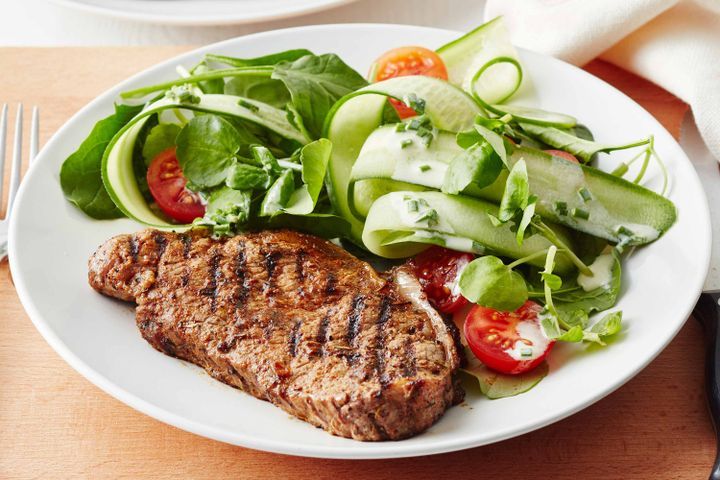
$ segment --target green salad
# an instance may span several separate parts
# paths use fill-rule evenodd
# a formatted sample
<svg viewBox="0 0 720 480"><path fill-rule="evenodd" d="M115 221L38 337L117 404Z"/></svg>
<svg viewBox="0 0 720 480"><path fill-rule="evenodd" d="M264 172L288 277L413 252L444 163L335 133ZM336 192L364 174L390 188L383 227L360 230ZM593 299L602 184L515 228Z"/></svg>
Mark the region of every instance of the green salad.
<svg viewBox="0 0 720 480"><path fill-rule="evenodd" d="M676 221L676 207L666 198L667 174L650 137L623 145L594 139L592 132L572 116L519 105L513 99L531 83L499 17L435 51L420 47L400 47L380 55L366 78L335 55L296 49L249 59L210 54L191 68L178 67L178 78L124 92L112 115L98 122L76 151L64 161L59 177L66 198L90 217L103 220L126 217L152 228L179 231L202 227L221 237L256 229L289 228L336 240L357 254L398 261L410 260L430 302L442 313L455 316L467 348L467 371L479 380L482 392L492 399L512 395L531 389L548 371L546 357L557 342L601 344L622 329L622 311L612 311L621 289L621 263L628 249L650 243L662 236ZM641 185L651 161L658 163L666 181L658 193ZM633 148L632 153L619 153L614 171L602 171L594 166L599 155Z"/></svg>

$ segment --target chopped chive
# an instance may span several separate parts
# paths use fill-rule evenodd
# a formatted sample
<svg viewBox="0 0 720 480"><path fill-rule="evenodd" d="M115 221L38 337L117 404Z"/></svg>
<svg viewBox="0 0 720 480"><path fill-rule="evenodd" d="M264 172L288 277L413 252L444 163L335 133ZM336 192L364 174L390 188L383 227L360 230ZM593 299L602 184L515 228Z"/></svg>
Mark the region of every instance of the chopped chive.
<svg viewBox="0 0 720 480"><path fill-rule="evenodd" d="M421 223L419 222L427 221L428 226L433 226L438 224L438 214L436 210L432 209L427 209L420 214L417 218L415 223Z"/></svg>
<svg viewBox="0 0 720 480"><path fill-rule="evenodd" d="M578 190L578 194L583 201L583 202L587 202L591 200L592 200L592 196L590 192L587 188L583 187Z"/></svg>
<svg viewBox="0 0 720 480"><path fill-rule="evenodd" d="M522 357L528 357L532 356L532 349L528 348L522 348L520 352Z"/></svg>
<svg viewBox="0 0 720 480"><path fill-rule="evenodd" d="M426 172L430 170L431 170L431 166L426 164L423 164L422 166L421 164L419 168L421 172Z"/></svg>
<svg viewBox="0 0 720 480"><path fill-rule="evenodd" d="M406 125L403 123L397 123L395 127L395 132L399 133L402 132L406 131Z"/></svg>
<svg viewBox="0 0 720 480"><path fill-rule="evenodd" d="M475 241L472 241L472 247L471 247L473 252L479 254L484 254L486 250L486 248L481 244Z"/></svg>
<svg viewBox="0 0 720 480"><path fill-rule="evenodd" d="M418 204L417 200L411 199L407 200L406 199L407 208L408 212L417 212L418 210Z"/></svg>
<svg viewBox="0 0 720 480"><path fill-rule="evenodd" d="M401 148L404 149L413 144L413 140L408 138L409 139L403 139L400 144Z"/></svg>
<svg viewBox="0 0 720 480"><path fill-rule="evenodd" d="M572 216L578 218L584 219L585 220L589 219L589 212L585 210L577 208L572 209Z"/></svg>
<svg viewBox="0 0 720 480"><path fill-rule="evenodd" d="M259 107L249 102L244 99L240 99L237 104L253 112L255 112L259 111Z"/></svg>
<svg viewBox="0 0 720 480"><path fill-rule="evenodd" d="M618 235L627 236L627 237L631 237L635 236L634 232L624 226L620 226L617 230Z"/></svg>
<svg viewBox="0 0 720 480"><path fill-rule="evenodd" d="M556 202L555 203L555 209L558 214L562 216L566 216L568 214L567 203L562 201L558 201Z"/></svg>
<svg viewBox="0 0 720 480"><path fill-rule="evenodd" d="M421 121L416 118L412 120L406 125L406 130L418 130L421 126Z"/></svg>

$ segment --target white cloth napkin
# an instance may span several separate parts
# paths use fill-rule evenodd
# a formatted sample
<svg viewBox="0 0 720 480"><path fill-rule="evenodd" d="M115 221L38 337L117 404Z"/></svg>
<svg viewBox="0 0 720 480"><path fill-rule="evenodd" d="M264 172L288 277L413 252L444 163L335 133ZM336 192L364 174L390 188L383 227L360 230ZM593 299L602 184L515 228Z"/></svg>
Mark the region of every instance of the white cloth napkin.
<svg viewBox="0 0 720 480"><path fill-rule="evenodd" d="M552 55L577 65L585 64L597 56L654 82L682 99L690 105L702 136L713 155L720 160L720 0L488 0L485 12L487 20L503 14L515 45Z"/></svg>

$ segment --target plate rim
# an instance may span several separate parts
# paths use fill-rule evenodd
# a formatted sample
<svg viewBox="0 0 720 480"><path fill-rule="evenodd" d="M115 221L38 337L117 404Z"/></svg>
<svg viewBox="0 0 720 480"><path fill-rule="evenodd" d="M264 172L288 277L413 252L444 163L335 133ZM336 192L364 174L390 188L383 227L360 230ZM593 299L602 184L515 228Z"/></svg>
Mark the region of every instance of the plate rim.
<svg viewBox="0 0 720 480"><path fill-rule="evenodd" d="M298 6L284 11L275 11L250 15L214 14L203 16L178 15L174 17L156 13L146 13L134 11L126 11L104 6L91 4L76 0L48 0L56 5L78 12L125 20L154 24L177 26L223 26L249 24L287 19L311 14L353 3L359 0L315 0L316 4L309 6L304 6L303 2L299 2Z"/></svg>
<svg viewBox="0 0 720 480"><path fill-rule="evenodd" d="M560 414L527 424L520 428L508 428L499 432L490 440L469 441L465 440L437 442L425 445L394 443L392 449L383 446L367 447L357 451L353 446L307 446L299 442L268 440L239 432L230 435L222 430L168 411L130 392L108 380L72 352L53 331L35 307L25 283L24 276L15 259L15 238L18 234L17 216L11 218L9 237L9 257L11 273L20 301L34 325L49 345L74 369L92 383L111 396L146 415L194 434L232 444L270 452L308 457L344 459L369 459L398 458L445 453L495 443L531 432L571 416L611 394L641 372L666 348L686 322L700 294L709 268L712 239L708 201L699 179L697 172L677 141L656 118L626 94L603 80L580 68L546 55L521 49L525 53L541 57L545 61L562 63L580 71L589 81L600 82L606 88L610 88L646 113L655 123L676 145L684 157L679 160L688 162L691 167L690 179L699 190L703 232L695 233L705 239L702 259L703 270L692 288L697 294L686 302L684 317L656 351L644 360L637 369L617 378L609 387ZM440 28L410 25L370 23L342 23L305 26L273 30L237 37L206 45L180 54L151 66L114 85L89 102L62 125L52 136L42 150L50 148L89 111L108 101L106 97L153 70L166 68L198 55L207 50L232 44L240 38L250 37L260 40L264 37L282 33L291 35L314 29L385 28L436 31L458 35L463 32ZM28 182L24 180L18 193L18 205L22 201ZM31 177L40 163L34 161L25 177Z"/></svg>

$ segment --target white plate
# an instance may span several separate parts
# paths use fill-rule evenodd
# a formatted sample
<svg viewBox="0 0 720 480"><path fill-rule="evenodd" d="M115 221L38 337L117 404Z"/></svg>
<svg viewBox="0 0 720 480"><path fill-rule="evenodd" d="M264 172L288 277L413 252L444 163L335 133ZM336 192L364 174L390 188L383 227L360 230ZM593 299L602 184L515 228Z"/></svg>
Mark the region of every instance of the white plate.
<svg viewBox="0 0 720 480"><path fill-rule="evenodd" d="M618 306L625 313L626 327L620 338L607 348L588 351L565 344L552 353L550 375L527 394L492 402L468 391L467 406L452 407L440 422L421 435L400 442L364 443L335 437L287 415L278 408L213 380L199 369L156 352L138 335L131 306L98 295L87 284L86 261L98 245L115 234L138 230L142 226L129 220L92 221L63 199L57 176L62 161L76 148L97 120L109 114L118 92L175 77L175 65L191 66L206 52L252 56L303 46L317 52L334 51L364 73L375 56L396 45L419 44L434 48L459 35L455 32L408 26L354 24L318 26L270 32L226 41L186 54L145 71L98 97L69 121L45 146L22 184L10 232L10 258L14 280L21 299L33 322L52 347L70 364L93 383L125 403L160 420L197 434L242 446L297 455L344 458L379 458L431 454L473 447L516 436L564 418L602 398L637 374L668 344L686 320L698 296L709 264L710 234L707 203L695 171L679 146L658 122L628 97L586 72L555 59L524 51L521 58L537 89L535 105L576 115L603 141L620 142L655 134L657 151L662 155L674 180L671 197L679 209L678 223L659 241L633 253L625 265L624 292ZM653 165L649 175L656 186L659 174Z"/></svg>
<svg viewBox="0 0 720 480"><path fill-rule="evenodd" d="M311 13L354 1L356 0L51 0L56 3L68 7L92 13L130 20L163 24L186 25L219 25L238 24L274 20Z"/></svg>

